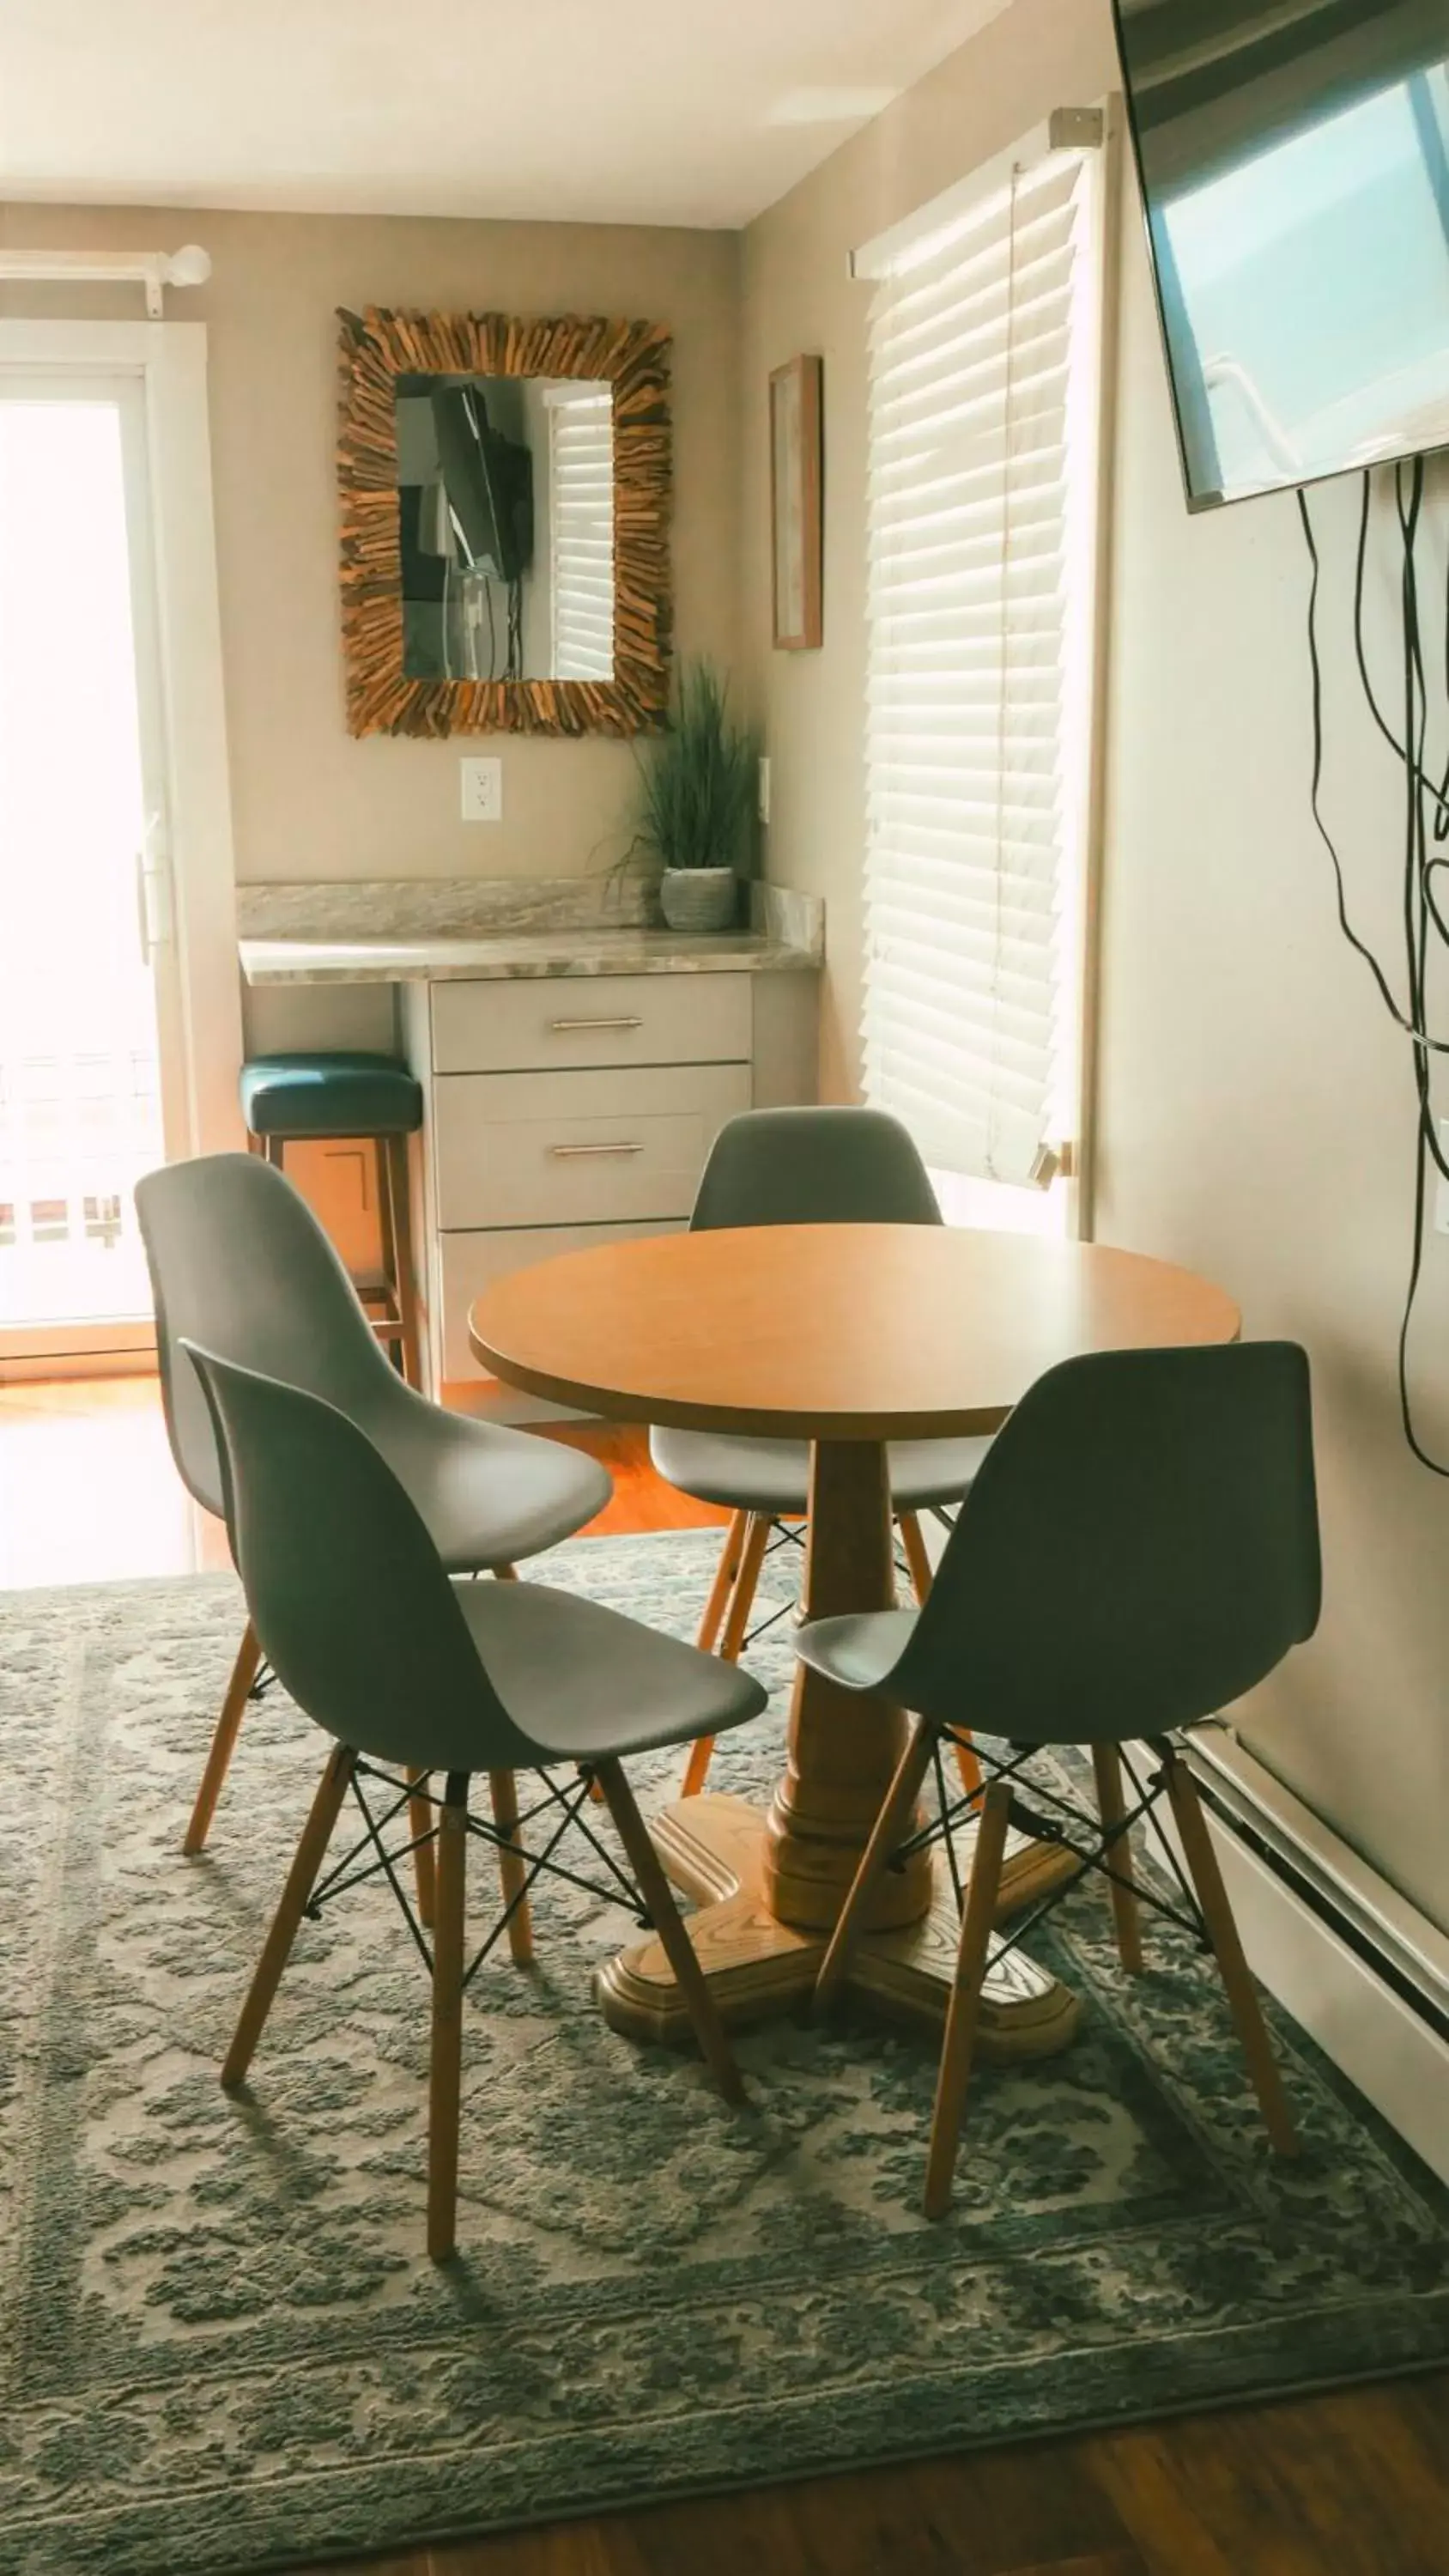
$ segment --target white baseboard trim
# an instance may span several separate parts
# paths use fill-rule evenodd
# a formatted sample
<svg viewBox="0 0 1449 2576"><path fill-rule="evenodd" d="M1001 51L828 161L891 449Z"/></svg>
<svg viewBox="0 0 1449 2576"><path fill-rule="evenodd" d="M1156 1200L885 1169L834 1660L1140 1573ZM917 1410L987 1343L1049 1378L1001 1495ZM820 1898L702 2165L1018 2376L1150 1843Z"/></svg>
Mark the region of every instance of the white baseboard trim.
<svg viewBox="0 0 1449 2576"><path fill-rule="evenodd" d="M1249 1963L1263 1984L1434 2172L1449 2184L1449 2043L1318 1910L1318 1906L1280 1874L1285 1864L1302 1870L1302 1854L1283 1852L1281 1784L1258 1818L1243 1775L1257 1767L1228 1739L1215 1735L1192 1744L1192 1765L1204 1790L1221 1795L1226 1785L1246 1829L1259 1834L1279 1861L1264 1857L1214 1811L1208 1820ZM1436 1948L1443 1938L1426 1926L1423 1947ZM1315 1843L1327 1834L1320 1820L1313 1819ZM1170 1822L1159 1808L1165 1830L1176 1843ZM1321 1873L1302 1871L1309 1884Z"/></svg>

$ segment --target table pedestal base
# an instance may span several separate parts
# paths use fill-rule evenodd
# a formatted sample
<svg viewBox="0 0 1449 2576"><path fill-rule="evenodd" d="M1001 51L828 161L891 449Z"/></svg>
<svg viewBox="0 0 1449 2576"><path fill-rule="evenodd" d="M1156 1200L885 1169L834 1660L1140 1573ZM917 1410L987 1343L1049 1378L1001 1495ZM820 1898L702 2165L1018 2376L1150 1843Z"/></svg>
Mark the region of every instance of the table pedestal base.
<svg viewBox="0 0 1449 2576"><path fill-rule="evenodd" d="M688 1928L723 2019L738 2025L799 2004L812 1990L825 1947L824 1933L798 1930L777 1920L764 1902L767 1820L750 1802L726 1794L678 1800L651 1823L653 1836L671 1880L697 1901ZM938 1855L932 1901L923 1917L901 1928L862 1936L852 1966L848 1985L896 2018L939 2030L955 1972L960 1923L946 1863ZM987 1973L976 2047L983 2058L1001 2061L1054 2055L1071 2041L1079 2015L1078 2004L1056 1980L1017 1950ZM636 2040L689 2043L690 2023L661 1946L652 1936L624 1951L598 1972L598 1998L609 2026ZM1004 1912L1018 1912L1073 1868L1070 1855L1014 1835L1004 1883ZM957 1845L964 1858L969 1846L963 1835Z"/></svg>

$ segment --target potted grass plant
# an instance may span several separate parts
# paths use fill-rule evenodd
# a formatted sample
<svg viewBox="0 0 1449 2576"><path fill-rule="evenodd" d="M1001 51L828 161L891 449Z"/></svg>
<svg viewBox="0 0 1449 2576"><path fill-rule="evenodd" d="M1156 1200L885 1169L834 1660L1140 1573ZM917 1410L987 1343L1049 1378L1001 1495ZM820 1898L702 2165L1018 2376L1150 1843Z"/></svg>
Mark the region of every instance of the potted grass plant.
<svg viewBox="0 0 1449 2576"><path fill-rule="evenodd" d="M739 881L751 871L758 790L759 743L755 731L733 718L726 683L708 660L698 659L681 667L668 729L637 756L639 777L631 857L659 870L660 903L666 924L677 930L705 931L729 928L737 918Z"/></svg>

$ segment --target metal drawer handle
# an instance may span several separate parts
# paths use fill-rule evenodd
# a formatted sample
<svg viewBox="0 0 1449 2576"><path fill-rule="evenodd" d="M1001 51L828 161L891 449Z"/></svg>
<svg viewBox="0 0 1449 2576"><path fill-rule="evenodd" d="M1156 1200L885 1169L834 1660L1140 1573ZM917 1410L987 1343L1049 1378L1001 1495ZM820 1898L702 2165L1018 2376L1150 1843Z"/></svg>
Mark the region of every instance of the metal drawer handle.
<svg viewBox="0 0 1449 2576"><path fill-rule="evenodd" d="M554 1144L547 1149L551 1156L562 1159L607 1156L625 1156L637 1154L644 1149L642 1142L618 1142L614 1143L588 1143L569 1145Z"/></svg>
<svg viewBox="0 0 1449 2576"><path fill-rule="evenodd" d="M549 1025L554 1033L568 1033L638 1029L644 1024L640 1016L612 1016L608 1017L570 1017L554 1019Z"/></svg>

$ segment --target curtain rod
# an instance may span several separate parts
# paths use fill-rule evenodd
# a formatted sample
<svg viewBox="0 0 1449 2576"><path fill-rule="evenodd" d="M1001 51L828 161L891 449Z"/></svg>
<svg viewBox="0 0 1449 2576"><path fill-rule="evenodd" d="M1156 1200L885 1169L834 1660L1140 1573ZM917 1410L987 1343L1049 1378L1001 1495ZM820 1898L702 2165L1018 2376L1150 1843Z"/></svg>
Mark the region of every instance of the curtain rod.
<svg viewBox="0 0 1449 2576"><path fill-rule="evenodd" d="M0 281L61 282L134 282L144 285L148 317L159 320L163 313L163 288L196 286L205 283L213 271L210 255L199 245L189 244L170 254L159 251L96 251L0 250Z"/></svg>

